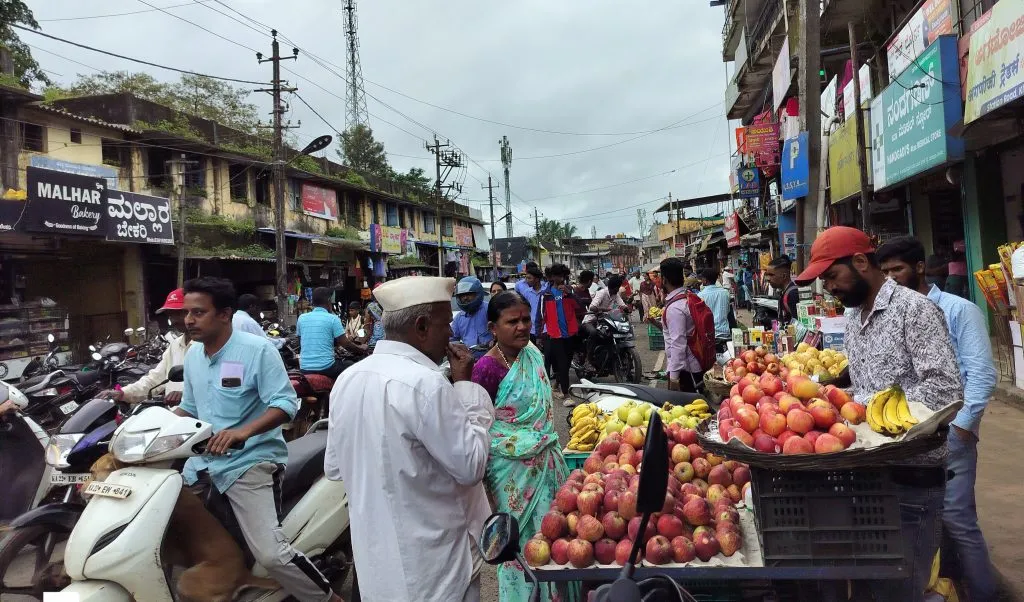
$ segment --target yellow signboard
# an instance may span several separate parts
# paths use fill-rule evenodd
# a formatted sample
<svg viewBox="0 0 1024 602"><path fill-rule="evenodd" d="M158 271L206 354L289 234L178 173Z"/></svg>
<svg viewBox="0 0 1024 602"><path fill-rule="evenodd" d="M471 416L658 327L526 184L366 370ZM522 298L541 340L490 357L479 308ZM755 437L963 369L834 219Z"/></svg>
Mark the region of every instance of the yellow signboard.
<svg viewBox="0 0 1024 602"><path fill-rule="evenodd" d="M1021 67L1021 54L1024 49L1024 3L1018 2L1000 2L982 16L972 28L968 61L966 89L967 93L964 122L968 123L1008 103L1024 96L1024 71Z"/></svg>
<svg viewBox="0 0 1024 602"><path fill-rule="evenodd" d="M857 160L856 131L856 119L849 119L830 134L828 150L830 194L832 203L837 203L861 192L860 175ZM869 163L866 167L869 180L869 185L872 172L870 163L871 159L871 152L865 152L866 159ZM863 110L866 123L870 123L868 110ZM865 139L869 133L865 130Z"/></svg>

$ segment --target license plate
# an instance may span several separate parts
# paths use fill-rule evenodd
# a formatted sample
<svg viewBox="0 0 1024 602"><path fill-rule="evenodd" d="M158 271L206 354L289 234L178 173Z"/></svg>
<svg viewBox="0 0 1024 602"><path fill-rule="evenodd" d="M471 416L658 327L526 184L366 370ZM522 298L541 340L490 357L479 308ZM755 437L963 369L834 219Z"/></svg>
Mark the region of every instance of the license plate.
<svg viewBox="0 0 1024 602"><path fill-rule="evenodd" d="M131 495L132 491L131 487L100 482L92 482L86 487L85 494L124 499Z"/></svg>
<svg viewBox="0 0 1024 602"><path fill-rule="evenodd" d="M70 401L60 406L59 407L60 411L66 415L69 415L79 408L79 404L74 401Z"/></svg>
<svg viewBox="0 0 1024 602"><path fill-rule="evenodd" d="M91 477L90 473L70 473L52 472L50 479L51 484L74 484L87 482Z"/></svg>

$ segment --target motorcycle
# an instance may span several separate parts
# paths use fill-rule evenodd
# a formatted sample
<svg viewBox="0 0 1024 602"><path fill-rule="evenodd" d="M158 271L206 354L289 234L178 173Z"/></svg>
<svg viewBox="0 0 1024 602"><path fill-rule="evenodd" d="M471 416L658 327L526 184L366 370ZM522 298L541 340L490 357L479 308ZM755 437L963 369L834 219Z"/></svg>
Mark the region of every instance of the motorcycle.
<svg viewBox="0 0 1024 602"><path fill-rule="evenodd" d="M145 600L155 602L170 602L177 599L162 558L162 543L177 499L184 484L179 472L170 468L174 462L202 454L212 434L212 425L196 418L179 416L164 407L143 407L117 427L110 444L110 452L126 467L111 473L103 482L92 481L84 490L91 498L69 538L64 553L65 570L73 581L61 592L75 595L82 602ZM297 549L303 552L334 582L343 579L351 568L347 493L343 482L327 480L322 471L327 437L325 421L314 425L306 435L287 443L289 462L282 482L281 493L285 515L281 530ZM263 591L258 599L268 602L287 599L284 590ZM171 382L181 382L183 370L177 366L169 372ZM266 574L261 567L254 567L256 575Z"/></svg>
<svg viewBox="0 0 1024 602"><path fill-rule="evenodd" d="M617 383L640 383L643 372L642 359L636 348L635 333L632 325L621 311L616 310L599 316L595 323L598 339L593 348L593 355L590 359L591 369L587 367L587 345L584 340L574 355L571 366L580 380L612 376Z"/></svg>
<svg viewBox="0 0 1024 602"><path fill-rule="evenodd" d="M594 602L639 602L644 601L683 602L697 602L693 596L667 575L655 573L653 577L638 581L634 575L638 558L643 542L641 537L633 545L629 558L618 577L613 583L601 585L594 594ZM639 532L644 532L653 514L660 511L664 503L665 489L668 484L668 465L667 440L659 414L653 412L648 425L648 433L643 452L644 461L640 475L637 502L637 510L641 517ZM496 565L506 562L517 561L534 587L530 600L535 601L539 599L539 582L533 570L522 556L518 521L512 514L496 513L486 520L479 539L479 546L483 559L489 564Z"/></svg>
<svg viewBox="0 0 1024 602"><path fill-rule="evenodd" d="M7 522L35 506L41 501L48 489L49 469L45 462L45 451L49 441L49 436L43 427L24 411L29 405L29 399L14 385L0 381L0 403L12 401L16 410L0 419L0 436L3 442L3 452L0 456L0 474L5 484L5 493L0 498L0 522Z"/></svg>

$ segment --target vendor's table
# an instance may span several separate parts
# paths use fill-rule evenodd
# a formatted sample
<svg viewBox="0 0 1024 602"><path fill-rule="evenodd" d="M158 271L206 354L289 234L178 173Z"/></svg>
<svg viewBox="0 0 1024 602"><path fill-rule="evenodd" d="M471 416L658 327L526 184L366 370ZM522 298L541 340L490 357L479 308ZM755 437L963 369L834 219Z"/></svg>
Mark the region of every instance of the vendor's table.
<svg viewBox="0 0 1024 602"><path fill-rule="evenodd" d="M840 580L879 580L902 579L907 578L907 572L901 563L894 566L858 566L836 567L811 566L803 567L729 567L715 566L693 567L669 567L665 568L641 566L636 568L634 575L639 579L660 575L666 575L679 581L694 580L720 580L727 581L772 580L776 581L803 580L821 581ZM558 569L552 570L534 569L539 581L546 582L585 581L613 581L621 574L621 568L607 568L595 567L580 569Z"/></svg>

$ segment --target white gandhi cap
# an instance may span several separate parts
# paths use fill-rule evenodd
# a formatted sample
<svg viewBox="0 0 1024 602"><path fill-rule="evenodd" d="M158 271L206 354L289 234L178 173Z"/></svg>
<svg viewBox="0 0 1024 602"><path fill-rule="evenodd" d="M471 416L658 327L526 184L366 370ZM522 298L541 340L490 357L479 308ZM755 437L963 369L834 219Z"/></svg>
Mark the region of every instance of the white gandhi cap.
<svg viewBox="0 0 1024 602"><path fill-rule="evenodd" d="M408 276L386 282L373 291L373 295L384 311L390 312L400 310L417 305L443 302L449 303L455 288L455 280L451 278L416 276Z"/></svg>

